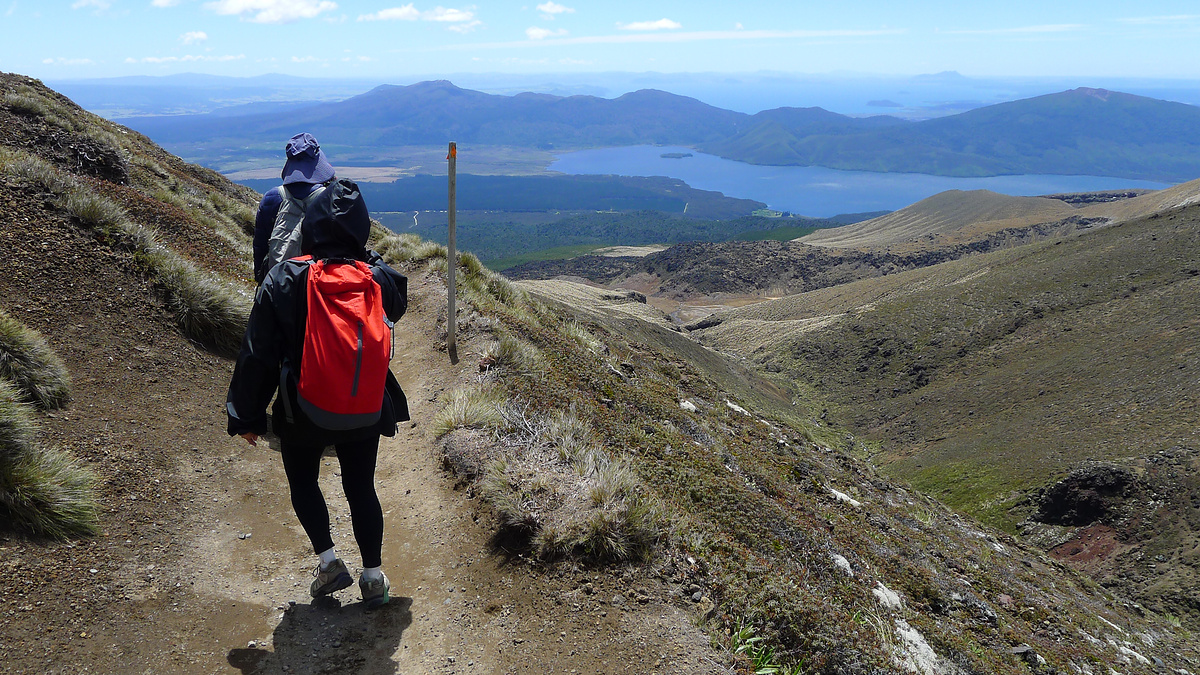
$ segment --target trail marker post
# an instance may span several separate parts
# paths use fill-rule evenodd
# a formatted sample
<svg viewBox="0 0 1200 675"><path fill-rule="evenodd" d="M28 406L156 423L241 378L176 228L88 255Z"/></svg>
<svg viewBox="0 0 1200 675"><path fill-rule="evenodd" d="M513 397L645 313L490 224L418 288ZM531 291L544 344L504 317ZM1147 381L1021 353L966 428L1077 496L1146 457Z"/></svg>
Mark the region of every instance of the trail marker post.
<svg viewBox="0 0 1200 675"><path fill-rule="evenodd" d="M456 364L458 360L456 345L456 300L455 279L457 263L456 246L456 162L457 154L455 142L450 142L448 153L448 231L447 276L448 308L447 323L447 348L452 364Z"/></svg>

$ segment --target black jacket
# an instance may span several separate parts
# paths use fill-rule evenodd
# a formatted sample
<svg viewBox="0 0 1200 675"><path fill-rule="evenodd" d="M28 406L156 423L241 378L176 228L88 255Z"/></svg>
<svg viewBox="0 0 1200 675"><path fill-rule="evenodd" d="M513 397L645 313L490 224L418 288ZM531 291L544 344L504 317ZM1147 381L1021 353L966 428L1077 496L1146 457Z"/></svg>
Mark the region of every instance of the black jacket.
<svg viewBox="0 0 1200 675"><path fill-rule="evenodd" d="M381 418L377 424L357 430L334 432L315 426L295 404L298 369L301 361L307 315L306 287L309 264L291 259L272 268L258 289L227 397L228 432L231 436L251 432L261 435L268 430L266 408L277 391L272 428L281 438L316 445L362 440L376 434L394 436L398 423L409 419L407 401L395 377L388 371ZM374 279L380 286L384 311L389 321L396 322L407 309L407 279L382 261L378 255L363 249L371 225L356 185L344 179L326 191L331 194L313 204L304 221L304 251L322 259L336 258L365 260L371 267Z"/></svg>

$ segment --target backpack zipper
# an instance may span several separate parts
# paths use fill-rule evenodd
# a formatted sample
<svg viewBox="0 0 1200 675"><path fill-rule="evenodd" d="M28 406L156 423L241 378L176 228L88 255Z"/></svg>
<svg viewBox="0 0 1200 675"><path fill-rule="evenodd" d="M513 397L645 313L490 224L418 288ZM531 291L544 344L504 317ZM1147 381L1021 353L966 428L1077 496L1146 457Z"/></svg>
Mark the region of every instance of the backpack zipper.
<svg viewBox="0 0 1200 675"><path fill-rule="evenodd" d="M363 356L363 340L364 324L362 320L358 321L357 344L356 365L351 394L352 397L357 395L359 381Z"/></svg>

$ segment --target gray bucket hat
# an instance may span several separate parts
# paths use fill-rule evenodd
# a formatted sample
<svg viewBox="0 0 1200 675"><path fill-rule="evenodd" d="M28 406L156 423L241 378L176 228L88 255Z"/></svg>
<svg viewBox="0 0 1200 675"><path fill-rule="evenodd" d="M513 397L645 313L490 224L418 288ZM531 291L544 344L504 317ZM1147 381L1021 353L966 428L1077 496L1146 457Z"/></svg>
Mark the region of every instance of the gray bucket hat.
<svg viewBox="0 0 1200 675"><path fill-rule="evenodd" d="M283 185L301 182L314 184L323 183L334 177L335 172L316 140L311 134L304 132L290 138L285 148L287 159L281 174Z"/></svg>

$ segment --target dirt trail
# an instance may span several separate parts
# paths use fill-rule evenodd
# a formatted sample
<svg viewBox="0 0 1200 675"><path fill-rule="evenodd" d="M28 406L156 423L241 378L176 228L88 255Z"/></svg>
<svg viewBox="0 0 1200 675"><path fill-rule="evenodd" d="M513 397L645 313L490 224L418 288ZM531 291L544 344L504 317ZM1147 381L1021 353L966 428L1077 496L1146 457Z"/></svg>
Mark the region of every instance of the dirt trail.
<svg viewBox="0 0 1200 675"><path fill-rule="evenodd" d="M364 612L355 585L324 601L311 602L307 595L309 577L302 573L314 560L287 502L283 473L278 461L261 462L250 484L262 486L257 498L243 502L223 535L199 541L200 549L220 548L229 558L213 570L216 580L223 570L238 569L236 583L214 590L259 607L262 630L252 647L235 648L227 654L229 663L245 672L383 672L496 673L543 672L617 673L636 672L720 672L705 634L689 620L685 601L658 580L634 579L634 570L533 569L523 561L492 551L487 513L455 487L440 467L426 430L441 392L476 376L475 344L463 343L461 363L452 367L446 354L434 349L438 283L427 279L412 279L412 308L397 327L394 371L408 394L413 420L381 445L377 482L385 514L384 567L392 583L393 601L379 612ZM321 480L330 505L339 553L357 574L360 563L333 457L326 457ZM633 595L635 585L647 598L643 605L633 598L613 604L616 594Z"/></svg>
<svg viewBox="0 0 1200 675"><path fill-rule="evenodd" d="M692 603L655 568L581 569L565 563L547 567L508 557L491 546L492 522L483 507L442 470L427 430L441 392L476 377L479 344L461 344L462 362L453 368L436 346L436 318L444 308L444 286L421 272L410 272L410 311L397 326L394 370L408 394L414 421L382 444L377 479L385 514L384 566L392 582L393 602L376 612L364 612L355 586L317 604L307 594L315 559L292 511L278 454L264 445L254 448L225 435L223 403L232 363L204 352L180 337L144 280L128 273L128 253L111 250L31 196L10 191L0 197L0 210L22 227L0 228L0 243L11 255L10 273L0 279L5 308L44 333L71 373L75 399L67 409L41 416L42 440L79 456L96 473L102 532L95 537L67 542L38 541L0 530L0 569L8 580L0 589L0 673L324 673L723 672L704 632L694 626ZM360 564L333 459L322 475L340 553L357 575Z"/></svg>

